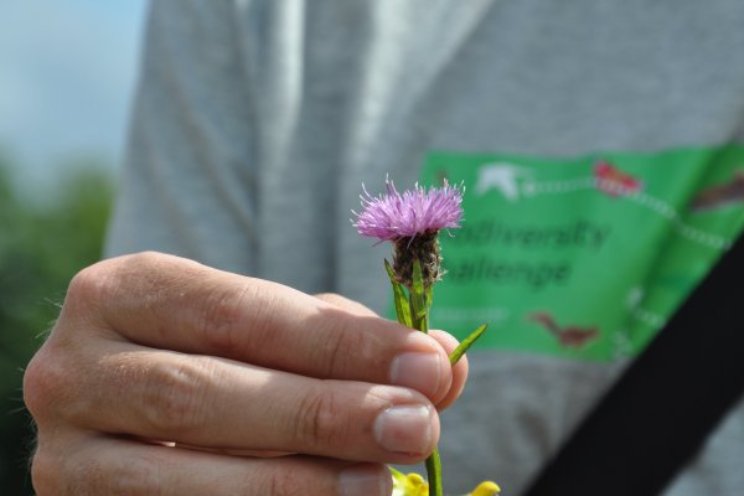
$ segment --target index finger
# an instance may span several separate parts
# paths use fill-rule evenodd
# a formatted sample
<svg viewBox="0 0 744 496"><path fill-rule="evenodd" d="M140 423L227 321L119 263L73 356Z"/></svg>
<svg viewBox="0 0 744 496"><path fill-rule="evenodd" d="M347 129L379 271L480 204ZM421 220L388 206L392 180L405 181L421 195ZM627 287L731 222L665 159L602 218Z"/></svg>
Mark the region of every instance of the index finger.
<svg viewBox="0 0 744 496"><path fill-rule="evenodd" d="M399 385L416 389L436 403L446 395L453 379L445 350L431 337L384 319L350 312L301 292L280 284L221 271L182 258L154 253L144 253L104 261L80 272L70 285L57 332L83 327L110 338L125 339L147 346L190 353L224 357L248 363L323 379L327 378Z"/></svg>

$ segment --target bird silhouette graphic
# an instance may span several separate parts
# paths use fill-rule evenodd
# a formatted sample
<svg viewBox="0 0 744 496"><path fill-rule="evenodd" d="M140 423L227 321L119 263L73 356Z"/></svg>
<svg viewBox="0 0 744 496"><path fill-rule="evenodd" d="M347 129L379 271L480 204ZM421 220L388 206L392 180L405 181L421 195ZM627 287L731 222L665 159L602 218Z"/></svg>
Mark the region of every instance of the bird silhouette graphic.
<svg viewBox="0 0 744 496"><path fill-rule="evenodd" d="M542 311L530 313L527 319L540 325L555 336L561 346L567 348L579 349L584 347L599 337L599 329L595 326L590 327L566 326L559 325L552 315L547 312Z"/></svg>

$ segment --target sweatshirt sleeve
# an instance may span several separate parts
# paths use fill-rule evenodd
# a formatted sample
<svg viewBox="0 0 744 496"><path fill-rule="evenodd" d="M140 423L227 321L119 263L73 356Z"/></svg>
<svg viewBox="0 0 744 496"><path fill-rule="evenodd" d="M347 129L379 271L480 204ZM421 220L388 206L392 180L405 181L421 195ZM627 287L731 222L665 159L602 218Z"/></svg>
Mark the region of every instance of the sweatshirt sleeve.
<svg viewBox="0 0 744 496"><path fill-rule="evenodd" d="M105 255L110 256L146 250L155 250L187 257L219 268L251 274L255 257L255 193L256 173L251 100L251 58L247 55L257 50L248 25L237 21L237 2L222 0L207 2L192 0L154 0L150 7L139 79L132 111L127 147L118 186L118 194L106 242Z"/></svg>

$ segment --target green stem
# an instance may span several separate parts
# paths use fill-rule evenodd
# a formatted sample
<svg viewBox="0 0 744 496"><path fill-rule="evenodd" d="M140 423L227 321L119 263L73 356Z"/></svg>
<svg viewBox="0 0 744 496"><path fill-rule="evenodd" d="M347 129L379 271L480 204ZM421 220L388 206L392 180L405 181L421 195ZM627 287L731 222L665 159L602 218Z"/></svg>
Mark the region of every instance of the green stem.
<svg viewBox="0 0 744 496"><path fill-rule="evenodd" d="M424 333L428 333L429 329L429 312L432 299L432 292L431 287L424 286L420 261L415 259L413 267L413 274L411 287L409 289L409 297L410 311L415 328ZM437 446L427 459L425 463L429 485L429 496L442 496L443 494L441 462Z"/></svg>
<svg viewBox="0 0 744 496"><path fill-rule="evenodd" d="M431 455L427 458L425 463L429 485L429 496L443 496L441 460L439 455L438 448L435 448Z"/></svg>
<svg viewBox="0 0 744 496"><path fill-rule="evenodd" d="M412 283L408 290L408 298L406 298L403 286L397 281L391 265L385 259L385 268L393 287L395 306L398 321L402 324L425 333L429 332L429 312L433 298L432 286L424 286L420 261L415 260L413 266ZM441 462L437 446L426 460L427 477L429 482L429 496L443 496L442 473ZM484 324L473 331L449 356L450 362L453 366L484 332L487 326Z"/></svg>

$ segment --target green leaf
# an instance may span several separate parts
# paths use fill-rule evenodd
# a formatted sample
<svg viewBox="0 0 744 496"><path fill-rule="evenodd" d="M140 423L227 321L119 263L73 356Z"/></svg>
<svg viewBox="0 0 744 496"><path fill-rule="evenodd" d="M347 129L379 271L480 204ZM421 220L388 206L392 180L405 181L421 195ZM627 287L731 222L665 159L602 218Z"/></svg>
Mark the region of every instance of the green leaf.
<svg viewBox="0 0 744 496"><path fill-rule="evenodd" d="M404 474L392 466L388 465L387 467L391 473L394 477L405 477L405 474Z"/></svg>
<svg viewBox="0 0 744 496"><path fill-rule="evenodd" d="M386 271L389 277L393 289L396 314L398 322L410 328L415 328L412 320L410 306L403 285L398 282L395 277L394 270L386 258L384 261Z"/></svg>
<svg viewBox="0 0 744 496"><path fill-rule="evenodd" d="M421 265L417 258L413 263L413 267L412 282L410 290L410 302L412 313L414 327L419 330L426 333L428 332L428 309L426 305L426 298Z"/></svg>
<svg viewBox="0 0 744 496"><path fill-rule="evenodd" d="M452 366L459 361L459 360L465 353L482 335L486 330L488 326L487 324L482 324L467 336L457 347L449 356L449 360Z"/></svg>

